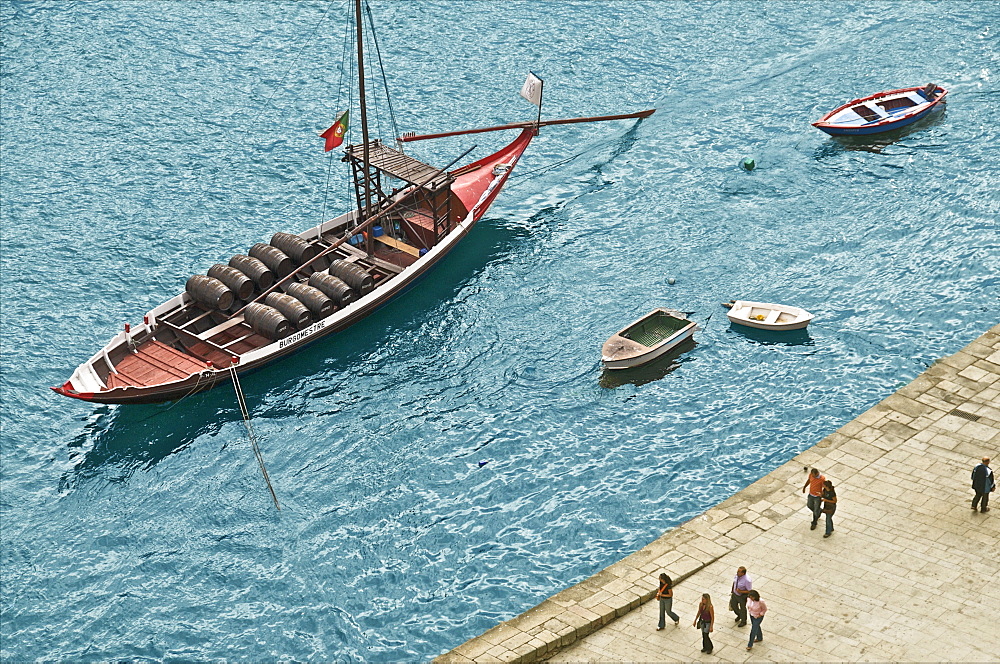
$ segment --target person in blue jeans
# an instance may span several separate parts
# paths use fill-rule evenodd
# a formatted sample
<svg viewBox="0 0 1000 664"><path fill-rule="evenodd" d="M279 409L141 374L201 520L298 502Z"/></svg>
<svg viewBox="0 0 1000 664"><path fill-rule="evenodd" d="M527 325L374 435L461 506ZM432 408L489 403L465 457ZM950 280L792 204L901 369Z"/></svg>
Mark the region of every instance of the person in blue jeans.
<svg viewBox="0 0 1000 664"><path fill-rule="evenodd" d="M665 573L659 574L659 587L655 597L659 600L659 621L657 631L665 629L665 618L668 614L674 622L675 626L679 625L679 616L672 611L673 589L672 579Z"/></svg>
<svg viewBox="0 0 1000 664"><path fill-rule="evenodd" d="M822 489L824 484L825 478L818 469L812 468L802 489L803 493L808 489L807 506L812 514L811 530L816 529L821 511Z"/></svg>
<svg viewBox="0 0 1000 664"><path fill-rule="evenodd" d="M748 651L752 650L754 643L763 642L761 624L768 607L760 598L758 591L751 590L747 599L747 609L751 623L751 627L748 645L746 649Z"/></svg>

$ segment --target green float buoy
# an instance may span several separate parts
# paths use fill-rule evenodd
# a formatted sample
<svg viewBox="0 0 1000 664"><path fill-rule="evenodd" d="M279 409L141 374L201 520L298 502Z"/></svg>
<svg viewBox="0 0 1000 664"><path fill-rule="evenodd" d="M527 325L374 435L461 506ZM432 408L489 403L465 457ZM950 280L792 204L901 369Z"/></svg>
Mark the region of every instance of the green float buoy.
<svg viewBox="0 0 1000 664"><path fill-rule="evenodd" d="M756 163L753 158L747 157L742 160L741 165L742 168L747 171L752 171L756 167Z"/></svg>

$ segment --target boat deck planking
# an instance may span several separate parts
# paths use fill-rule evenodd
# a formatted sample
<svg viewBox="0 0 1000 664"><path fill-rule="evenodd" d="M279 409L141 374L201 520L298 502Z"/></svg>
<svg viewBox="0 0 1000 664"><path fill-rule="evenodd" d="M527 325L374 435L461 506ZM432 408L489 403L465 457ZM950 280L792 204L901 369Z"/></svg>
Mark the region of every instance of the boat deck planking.
<svg viewBox="0 0 1000 664"><path fill-rule="evenodd" d="M126 354L115 366L115 371L110 374L108 382L109 389L120 386L145 386L183 379L204 369L205 364L184 353L154 339L150 339L138 346L134 352Z"/></svg>
<svg viewBox="0 0 1000 664"><path fill-rule="evenodd" d="M388 236L383 235L375 237L376 242L380 242L400 251L407 253L414 257L419 257L419 250L415 247L409 244Z"/></svg>

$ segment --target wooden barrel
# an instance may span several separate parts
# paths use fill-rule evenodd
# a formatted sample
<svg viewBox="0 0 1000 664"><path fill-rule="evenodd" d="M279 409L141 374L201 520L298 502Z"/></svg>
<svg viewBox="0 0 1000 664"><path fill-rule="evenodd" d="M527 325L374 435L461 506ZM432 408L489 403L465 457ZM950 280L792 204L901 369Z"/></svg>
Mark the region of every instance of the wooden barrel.
<svg viewBox="0 0 1000 664"><path fill-rule="evenodd" d="M319 256L316 260L311 263L311 267L312 267L314 271L324 271L328 269L329 263L331 259L327 256Z"/></svg>
<svg viewBox="0 0 1000 664"><path fill-rule="evenodd" d="M185 289L194 301L210 309L226 310L233 304L234 294L226 285L217 279L203 275L194 275L188 279Z"/></svg>
<svg viewBox="0 0 1000 664"><path fill-rule="evenodd" d="M323 318L333 313L337 308L333 301L320 290L312 286L297 282L294 282L287 285L286 292L304 304L317 319Z"/></svg>
<svg viewBox="0 0 1000 664"><path fill-rule="evenodd" d="M357 299L357 294L351 289L349 285L342 280L329 274L320 272L314 272L309 279L309 285L318 289L326 295L339 307L344 307Z"/></svg>
<svg viewBox="0 0 1000 664"><path fill-rule="evenodd" d="M262 292L267 290L273 286L275 279L274 273L268 269L266 265L258 259L239 254L232 257L229 262L229 266L240 271L251 279L258 288Z"/></svg>
<svg viewBox="0 0 1000 664"><path fill-rule="evenodd" d="M248 253L251 257L256 258L265 264L280 279L292 273L295 268L291 258L279 249L268 244L261 243L257 243L250 248Z"/></svg>
<svg viewBox="0 0 1000 664"><path fill-rule="evenodd" d="M315 257L320 252L315 246L310 244L298 236L282 232L278 232L273 235L271 239L270 244L286 254L294 261L298 267Z"/></svg>
<svg viewBox="0 0 1000 664"><path fill-rule="evenodd" d="M254 290L254 285L251 279L238 269L228 266L220 264L214 264L208 271L208 276L217 279L227 286L235 295L239 300L249 300Z"/></svg>
<svg viewBox="0 0 1000 664"><path fill-rule="evenodd" d="M290 335L293 329L288 320L275 308L259 303L249 303L243 313L245 322L252 328L254 332L271 340L276 340L284 338Z"/></svg>
<svg viewBox="0 0 1000 664"><path fill-rule="evenodd" d="M374 280L372 276L362 268L354 264L341 260L332 260L329 269L329 274L342 280L362 295L364 295L372 291L374 287Z"/></svg>
<svg viewBox="0 0 1000 664"><path fill-rule="evenodd" d="M302 329L309 326L313 320L313 316L307 307L292 296L283 293L273 292L266 296L264 302L265 304L278 310L292 325L298 329Z"/></svg>

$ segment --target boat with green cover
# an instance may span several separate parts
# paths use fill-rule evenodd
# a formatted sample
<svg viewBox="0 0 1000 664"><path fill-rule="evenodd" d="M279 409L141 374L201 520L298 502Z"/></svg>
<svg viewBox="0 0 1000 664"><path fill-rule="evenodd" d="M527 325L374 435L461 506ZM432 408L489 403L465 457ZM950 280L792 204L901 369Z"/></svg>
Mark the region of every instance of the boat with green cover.
<svg viewBox="0 0 1000 664"><path fill-rule="evenodd" d="M607 369L625 369L644 365L666 354L686 340L692 338L697 325L678 311L660 307L638 319L608 338L602 348L602 362Z"/></svg>

